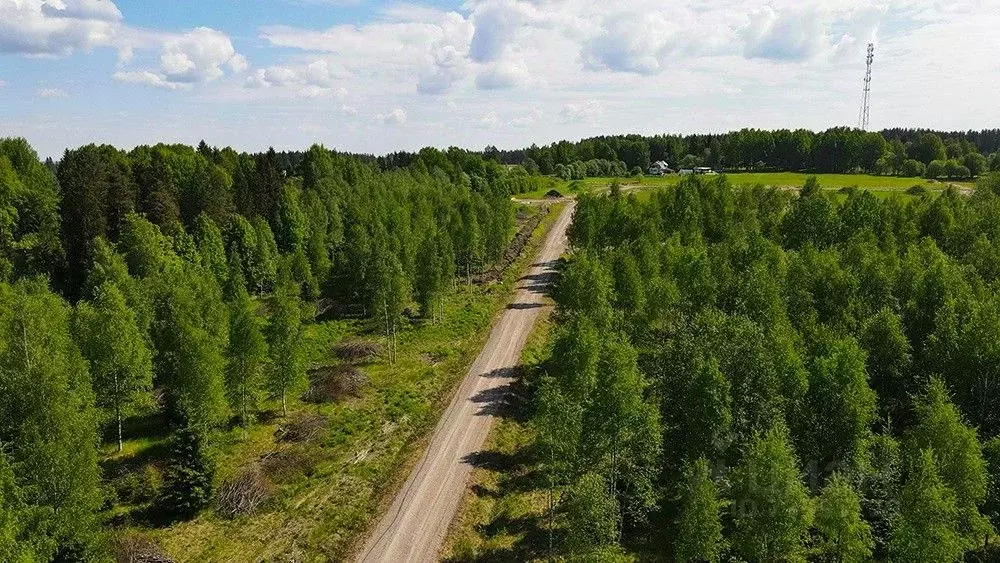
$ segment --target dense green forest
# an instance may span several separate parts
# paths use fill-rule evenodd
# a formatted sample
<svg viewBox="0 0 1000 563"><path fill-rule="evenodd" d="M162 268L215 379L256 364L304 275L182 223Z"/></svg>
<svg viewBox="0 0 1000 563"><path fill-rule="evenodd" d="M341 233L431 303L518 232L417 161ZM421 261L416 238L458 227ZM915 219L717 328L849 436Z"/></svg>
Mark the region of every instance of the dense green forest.
<svg viewBox="0 0 1000 563"><path fill-rule="evenodd" d="M533 422L538 434L533 449L550 495L549 538L558 555L604 561L628 555L682 561L948 561L993 559L1000 516L1000 376L1000 254L1000 175L985 175L970 198L949 190L938 196L880 199L856 188L843 195L824 193L812 178L799 193L761 187L733 187L724 179L690 177L642 202L613 189L611 196L581 195L570 232L573 251L563 269L556 295L557 309L551 356L540 369Z"/></svg>
<svg viewBox="0 0 1000 563"><path fill-rule="evenodd" d="M101 476L101 443L122 447L122 423L134 414L152 414L172 428L161 481L152 504L157 517L167 521L188 519L214 499L212 451L216 434L231 427L253 428L265 398L285 408L286 396L302 393L307 380L302 341L303 326L322 316L359 318L384 335L390 362L398 326L423 318L432 323L441 313L441 296L454 285L500 260L515 232L515 212L510 195L528 188L524 176L464 152L460 162L430 148L403 170L380 171L375 163L315 146L299 156L293 169L278 153L246 154L227 149L171 145L143 146L127 151L95 144L67 151L58 164L43 164L24 139L0 139L0 561L101 559L108 554L101 528L116 500ZM136 495L149 495L149 483L137 486Z"/></svg>

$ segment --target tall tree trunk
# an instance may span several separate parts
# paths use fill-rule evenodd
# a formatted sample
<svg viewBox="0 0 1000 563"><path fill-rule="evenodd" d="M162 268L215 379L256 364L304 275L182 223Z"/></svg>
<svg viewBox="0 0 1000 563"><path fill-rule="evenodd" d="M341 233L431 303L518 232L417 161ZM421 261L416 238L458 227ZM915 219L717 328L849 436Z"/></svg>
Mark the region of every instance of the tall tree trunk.
<svg viewBox="0 0 1000 563"><path fill-rule="evenodd" d="M120 404L116 404L115 411L116 409L117 429L117 438L118 448L117 450L120 454L123 450L122 425L121 409Z"/></svg>
<svg viewBox="0 0 1000 563"><path fill-rule="evenodd" d="M287 416L286 396L286 392L284 388L283 388L281 392L282 408L282 413L283 417Z"/></svg>

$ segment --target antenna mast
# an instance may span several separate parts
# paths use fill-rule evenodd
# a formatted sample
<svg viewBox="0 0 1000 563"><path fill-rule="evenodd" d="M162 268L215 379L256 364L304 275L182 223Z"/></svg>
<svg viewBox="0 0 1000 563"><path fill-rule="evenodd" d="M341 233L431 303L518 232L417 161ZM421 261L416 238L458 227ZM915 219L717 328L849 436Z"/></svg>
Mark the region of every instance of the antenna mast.
<svg viewBox="0 0 1000 563"><path fill-rule="evenodd" d="M866 68L866 72L864 80L863 100L859 118L859 128L863 130L867 130L869 124L870 106L870 95L871 73L872 64L874 59L874 43L869 43L867 47Z"/></svg>

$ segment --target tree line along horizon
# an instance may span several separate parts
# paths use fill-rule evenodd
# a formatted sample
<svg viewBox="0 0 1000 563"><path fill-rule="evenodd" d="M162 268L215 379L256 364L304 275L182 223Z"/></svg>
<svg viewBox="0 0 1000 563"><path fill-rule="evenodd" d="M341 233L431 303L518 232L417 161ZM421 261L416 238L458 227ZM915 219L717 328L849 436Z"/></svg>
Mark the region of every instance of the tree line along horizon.
<svg viewBox="0 0 1000 563"><path fill-rule="evenodd" d="M563 140L543 146L533 145L524 149L502 150L490 145L480 153L484 158L512 166L520 165L530 174L554 175L567 180L589 177L638 175L645 172L654 161L665 161L676 169L706 166L722 171L801 171L819 173L863 173L912 177L964 179L977 176L983 172L1000 170L1000 129L953 132L896 128L875 132L845 127L835 127L824 131L744 129L720 134L664 135L617 135L593 137L574 142ZM384 167L405 165L417 157L416 153L399 152L380 157L369 157Z"/></svg>
<svg viewBox="0 0 1000 563"><path fill-rule="evenodd" d="M557 311L549 358L532 374L534 441L527 454L536 463L551 500L544 518L554 553L539 540L536 556L586 560L771 561L995 561L1000 513L1000 266L1000 174L983 174L970 197L950 188L939 196L879 198L864 190L846 189L846 198L823 191L812 177L798 194L760 186L733 187L726 177L687 177L641 201L614 188L610 196L581 195L569 233L571 252L555 291Z"/></svg>

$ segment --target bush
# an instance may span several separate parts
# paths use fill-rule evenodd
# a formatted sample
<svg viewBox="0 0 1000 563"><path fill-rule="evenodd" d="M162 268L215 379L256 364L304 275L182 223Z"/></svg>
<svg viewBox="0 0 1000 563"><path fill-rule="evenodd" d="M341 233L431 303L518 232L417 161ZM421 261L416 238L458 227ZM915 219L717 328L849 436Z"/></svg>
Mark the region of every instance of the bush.
<svg viewBox="0 0 1000 563"><path fill-rule="evenodd" d="M968 178L970 175L970 170L955 159L950 159L945 162L944 169L945 175L949 178Z"/></svg>
<svg viewBox="0 0 1000 563"><path fill-rule="evenodd" d="M919 196L928 193L928 190L926 186L921 184L916 184L906 189L906 193L910 195Z"/></svg>
<svg viewBox="0 0 1000 563"><path fill-rule="evenodd" d="M924 164L914 159L907 159L901 164L899 172L901 176L908 177L920 177L924 175L926 168Z"/></svg>
<svg viewBox="0 0 1000 563"><path fill-rule="evenodd" d="M158 495L162 486L162 476L159 469L154 465L148 465L140 470L129 471L123 474L113 481L116 497L121 501L128 504L140 504L154 500Z"/></svg>
<svg viewBox="0 0 1000 563"><path fill-rule="evenodd" d="M939 160L934 160L928 164L925 170L925 177L931 179L937 179L945 175L946 171L946 165L945 161Z"/></svg>
<svg viewBox="0 0 1000 563"><path fill-rule="evenodd" d="M237 475L223 482L216 503L218 512L223 516L229 518L253 513L265 503L271 496L273 487L261 467L257 464L252 464Z"/></svg>
<svg viewBox="0 0 1000 563"><path fill-rule="evenodd" d="M207 451L207 439L201 431L190 428L178 430L172 440L170 458L165 473L164 492L160 499L161 510L170 515L180 518L191 517L210 503L212 492L212 484L215 468L214 463Z"/></svg>

